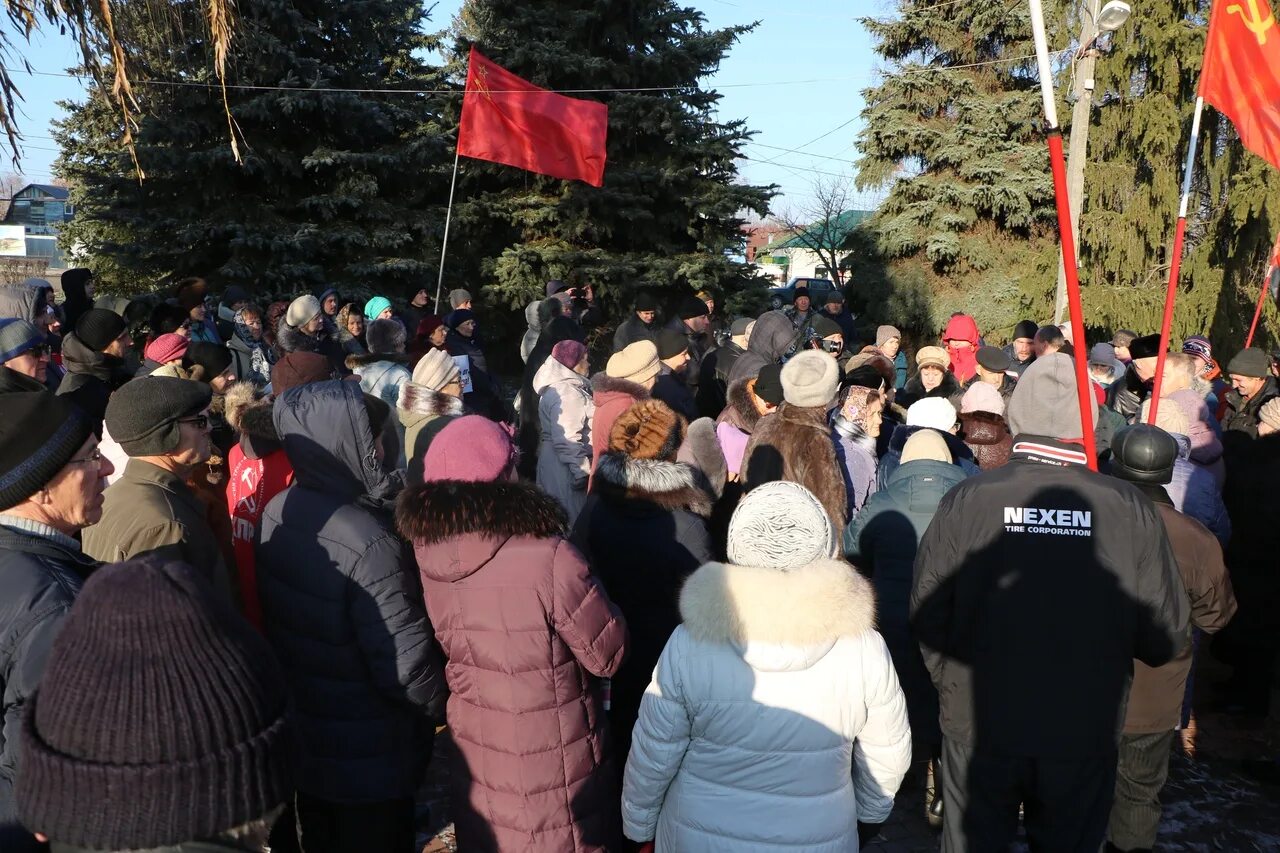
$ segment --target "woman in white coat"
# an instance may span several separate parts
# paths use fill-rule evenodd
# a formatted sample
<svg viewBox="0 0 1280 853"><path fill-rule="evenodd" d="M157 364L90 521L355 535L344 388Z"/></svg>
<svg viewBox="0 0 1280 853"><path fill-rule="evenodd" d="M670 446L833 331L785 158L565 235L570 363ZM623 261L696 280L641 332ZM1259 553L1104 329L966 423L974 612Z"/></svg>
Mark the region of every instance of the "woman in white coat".
<svg viewBox="0 0 1280 853"><path fill-rule="evenodd" d="M911 757L911 738L905 703L886 644L874 629L875 607L871 585L845 562L835 560L837 536L821 503L802 486L774 481L747 494L729 523L728 564L708 563L688 578L679 599L683 623L668 641L642 703L625 772L622 808L626 836L636 842L655 842L657 852L693 853L732 850L736 853L850 853L875 834L888 816Z"/></svg>
<svg viewBox="0 0 1280 853"><path fill-rule="evenodd" d="M566 340L556 344L533 378L532 387L538 398L540 440L536 473L537 485L561 504L567 512L570 528L586 502L586 489L592 461L591 426L595 408L590 383L587 378L588 360L586 347L578 341Z"/></svg>

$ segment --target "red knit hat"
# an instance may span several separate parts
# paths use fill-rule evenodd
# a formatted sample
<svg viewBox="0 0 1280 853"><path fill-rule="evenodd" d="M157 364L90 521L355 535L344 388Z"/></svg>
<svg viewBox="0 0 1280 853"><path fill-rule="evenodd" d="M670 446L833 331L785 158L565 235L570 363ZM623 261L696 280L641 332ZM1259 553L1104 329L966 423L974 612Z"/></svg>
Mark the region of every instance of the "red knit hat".
<svg viewBox="0 0 1280 853"><path fill-rule="evenodd" d="M159 364L164 365L183 358L187 351L190 339L175 333L167 333L159 336L146 346L144 353L145 357Z"/></svg>

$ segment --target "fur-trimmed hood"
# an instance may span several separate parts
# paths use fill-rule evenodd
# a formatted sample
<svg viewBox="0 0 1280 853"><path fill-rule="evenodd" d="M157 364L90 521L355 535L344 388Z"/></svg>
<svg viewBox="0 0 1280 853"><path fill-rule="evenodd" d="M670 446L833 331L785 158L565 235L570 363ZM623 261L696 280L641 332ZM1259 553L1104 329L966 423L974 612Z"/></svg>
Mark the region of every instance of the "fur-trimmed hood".
<svg viewBox="0 0 1280 853"><path fill-rule="evenodd" d="M459 416L464 413L464 404L462 399L429 388L423 385L411 382L401 385L397 407L402 413L424 417Z"/></svg>
<svg viewBox="0 0 1280 853"><path fill-rule="evenodd" d="M376 353L366 352L350 354L346 357L345 363L348 370L357 371L361 368L384 362L403 365L412 370L413 357L406 353Z"/></svg>
<svg viewBox="0 0 1280 853"><path fill-rule="evenodd" d="M677 453L677 461L693 466L700 486L706 489L718 500L723 494L728 474L727 462L716 432L716 424L711 418L699 418L689 425L684 442Z"/></svg>
<svg viewBox="0 0 1280 853"><path fill-rule="evenodd" d="M871 584L848 564L838 560L820 560L790 571L708 562L687 579L680 594L679 605L686 630L698 641L744 646L753 643L820 648L823 654L839 637L856 636L875 629L876 619L875 595Z"/></svg>
<svg viewBox="0 0 1280 853"><path fill-rule="evenodd" d="M601 456L592 481L592 491L607 499L647 502L669 511L685 510L705 518L710 516L715 501L707 486L698 481L707 479L692 466L685 463L632 458L622 452L610 451Z"/></svg>
<svg viewBox="0 0 1280 853"><path fill-rule="evenodd" d="M649 390L638 384L630 381L611 377L602 371L591 377L591 390L594 395L613 394L627 395L634 398L637 402L650 399L651 395Z"/></svg>
<svg viewBox="0 0 1280 853"><path fill-rule="evenodd" d="M225 394L225 417L229 425L238 432L256 438L279 441L273 419L273 400L261 394L253 382L241 381L233 384Z"/></svg>
<svg viewBox="0 0 1280 853"><path fill-rule="evenodd" d="M757 377L748 377L728 384L726 394L726 407L717 420L719 422L726 422L748 434L752 433L761 415L755 404L754 388Z"/></svg>

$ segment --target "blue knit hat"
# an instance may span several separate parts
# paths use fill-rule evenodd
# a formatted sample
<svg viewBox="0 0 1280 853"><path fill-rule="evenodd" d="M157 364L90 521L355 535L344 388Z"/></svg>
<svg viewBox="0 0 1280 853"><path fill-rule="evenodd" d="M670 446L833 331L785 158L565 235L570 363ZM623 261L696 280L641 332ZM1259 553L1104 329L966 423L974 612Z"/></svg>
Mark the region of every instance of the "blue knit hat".
<svg viewBox="0 0 1280 853"><path fill-rule="evenodd" d="M44 343L46 339L32 324L24 320L3 317L0 321L0 363L7 362Z"/></svg>
<svg viewBox="0 0 1280 853"><path fill-rule="evenodd" d="M364 309L364 315L367 320L371 321L376 320L383 311L392 307L391 302L383 296L375 296L366 303Z"/></svg>

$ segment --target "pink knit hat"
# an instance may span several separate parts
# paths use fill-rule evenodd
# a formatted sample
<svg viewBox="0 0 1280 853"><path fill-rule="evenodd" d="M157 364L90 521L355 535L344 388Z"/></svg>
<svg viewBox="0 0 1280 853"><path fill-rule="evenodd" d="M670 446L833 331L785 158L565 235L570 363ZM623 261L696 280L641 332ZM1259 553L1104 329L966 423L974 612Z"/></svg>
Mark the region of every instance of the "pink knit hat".
<svg viewBox="0 0 1280 853"><path fill-rule="evenodd" d="M551 357L572 371L581 361L587 351L585 345L575 340L564 340L555 344L552 350Z"/></svg>
<svg viewBox="0 0 1280 853"><path fill-rule="evenodd" d="M448 481L477 482L493 482L504 478L513 470L518 460L518 453L511 432L502 426L480 415L467 415L453 420L439 432L431 442L424 459L423 482Z"/></svg>
<svg viewBox="0 0 1280 853"><path fill-rule="evenodd" d="M176 333L167 333L159 336L145 347L144 353L145 357L161 365L183 358L187 351L189 339Z"/></svg>
<svg viewBox="0 0 1280 853"><path fill-rule="evenodd" d="M974 382L961 398L961 414L981 411L1003 416L1005 409L1005 402L998 389L985 382Z"/></svg>

